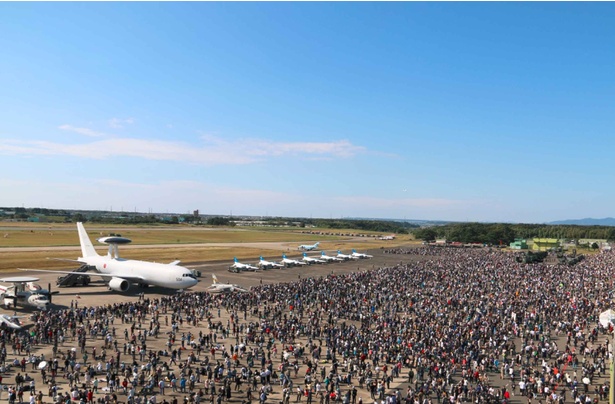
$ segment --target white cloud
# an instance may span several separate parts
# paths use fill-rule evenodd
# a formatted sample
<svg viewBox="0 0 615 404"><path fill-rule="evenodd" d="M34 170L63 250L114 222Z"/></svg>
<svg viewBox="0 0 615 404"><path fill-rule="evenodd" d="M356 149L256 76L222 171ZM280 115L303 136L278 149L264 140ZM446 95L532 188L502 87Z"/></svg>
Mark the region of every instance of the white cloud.
<svg viewBox="0 0 615 404"><path fill-rule="evenodd" d="M330 142L275 142L255 140L247 140L243 143L246 144L247 152L255 155L270 156L279 156L287 154L291 154L295 155L299 154L320 156L343 157L351 157L366 150L364 147L354 145L347 140L341 140Z"/></svg>
<svg viewBox="0 0 615 404"><path fill-rule="evenodd" d="M121 119L123 118L111 118L108 123L111 128L118 129L124 128L124 126L132 124L135 122L134 118L127 118Z"/></svg>
<svg viewBox="0 0 615 404"><path fill-rule="evenodd" d="M81 143L61 143L46 141L0 140L0 151L10 154L70 156L93 159L105 159L115 157L133 157L153 160L187 162L193 164L209 166L216 165L233 165L253 163L268 158L289 155L301 156L307 158L348 158L365 151L364 147L354 145L346 139L329 142L279 142L255 139L242 139L229 141L213 136L201 136L201 144L190 144L186 142L113 137ZM76 128L69 125L62 125L60 129L72 131L89 136L104 136L102 134L86 128Z"/></svg>
<svg viewBox="0 0 615 404"><path fill-rule="evenodd" d="M58 129L77 133L85 136L92 137L101 137L106 135L102 132L98 132L88 128L81 128L72 126L72 125L65 124L60 126L59 125Z"/></svg>

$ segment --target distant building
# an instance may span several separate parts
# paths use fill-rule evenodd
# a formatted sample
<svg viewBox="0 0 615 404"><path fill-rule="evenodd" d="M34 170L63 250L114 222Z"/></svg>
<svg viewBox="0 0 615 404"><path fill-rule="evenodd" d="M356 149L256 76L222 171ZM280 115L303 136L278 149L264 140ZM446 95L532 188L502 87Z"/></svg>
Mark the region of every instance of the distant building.
<svg viewBox="0 0 615 404"><path fill-rule="evenodd" d="M528 249L528 245L526 240L524 239L515 239L514 241L510 243L510 248L516 250L524 250Z"/></svg>
<svg viewBox="0 0 615 404"><path fill-rule="evenodd" d="M532 247L532 251L548 251L552 249L560 247L559 239L553 238L533 238L532 241L533 242Z"/></svg>

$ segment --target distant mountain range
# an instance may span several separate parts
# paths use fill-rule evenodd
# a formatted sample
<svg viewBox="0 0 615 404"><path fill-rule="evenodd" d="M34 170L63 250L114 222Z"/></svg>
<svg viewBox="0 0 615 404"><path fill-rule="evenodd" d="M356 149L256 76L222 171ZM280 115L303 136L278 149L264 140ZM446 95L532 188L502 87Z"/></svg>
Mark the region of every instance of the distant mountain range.
<svg viewBox="0 0 615 404"><path fill-rule="evenodd" d="M608 217L606 218L598 219L592 218L576 219L572 219L556 221L551 222L546 224L557 225L580 225L589 226L593 225L608 226L615 226L615 218Z"/></svg>

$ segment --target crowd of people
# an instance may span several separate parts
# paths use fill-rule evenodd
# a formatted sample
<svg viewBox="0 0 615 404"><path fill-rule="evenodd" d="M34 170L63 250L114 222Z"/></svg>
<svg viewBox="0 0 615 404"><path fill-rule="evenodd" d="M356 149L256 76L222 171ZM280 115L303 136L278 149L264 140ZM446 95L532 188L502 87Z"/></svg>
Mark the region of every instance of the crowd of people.
<svg viewBox="0 0 615 404"><path fill-rule="evenodd" d="M10 404L26 402L88 403L92 402L163 403L210 403L258 401L262 404L274 402L341 403L416 404L478 402L565 403L589 404L609 397L604 375L610 359L608 332L598 321L599 314L610 307L615 253L599 253L573 266L518 263L514 254L497 250L422 247L387 251L399 255L399 264L349 274L308 277L292 282L258 285L246 293L219 295L197 292L154 298L142 297L135 301L86 308L76 300L68 308L33 315L33 325L21 330L0 330L0 355Z"/></svg>

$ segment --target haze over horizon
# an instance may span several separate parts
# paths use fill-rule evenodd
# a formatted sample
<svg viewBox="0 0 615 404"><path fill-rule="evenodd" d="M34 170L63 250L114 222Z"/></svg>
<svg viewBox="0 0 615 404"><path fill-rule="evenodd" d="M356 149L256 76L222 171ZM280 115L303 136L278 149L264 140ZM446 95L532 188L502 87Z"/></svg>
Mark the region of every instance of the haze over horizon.
<svg viewBox="0 0 615 404"><path fill-rule="evenodd" d="M614 3L433 3L0 3L2 57L0 111L0 206L132 211L225 213L293 217L371 217L461 221L541 223L578 217L613 217L613 164L615 105Z"/></svg>

